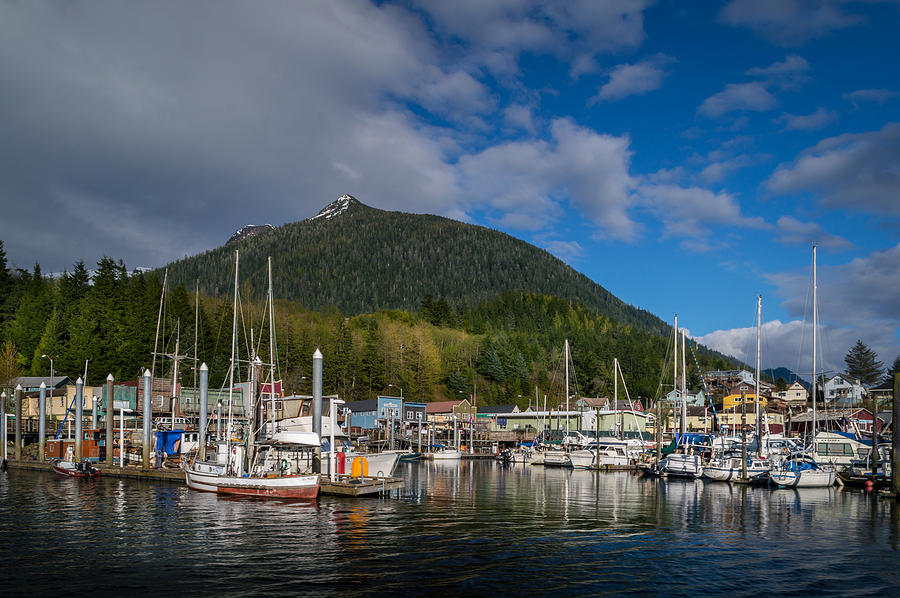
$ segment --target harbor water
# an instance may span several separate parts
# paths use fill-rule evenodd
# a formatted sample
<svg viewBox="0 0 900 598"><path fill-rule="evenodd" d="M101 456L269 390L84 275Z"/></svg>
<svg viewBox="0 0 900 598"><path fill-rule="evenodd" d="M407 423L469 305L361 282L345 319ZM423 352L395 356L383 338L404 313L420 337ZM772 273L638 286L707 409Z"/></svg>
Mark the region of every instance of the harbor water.
<svg viewBox="0 0 900 598"><path fill-rule="evenodd" d="M645 479L627 472L603 473L465 461L401 463L397 470L407 484L389 498L350 499L324 496L314 503L226 499L171 484L114 479L76 480L48 473L18 470L0 473L0 593L4 595L181 595L204 596L310 595L637 595L679 596L728 595L890 596L900 594L900 503L850 489L773 490L707 482Z"/></svg>

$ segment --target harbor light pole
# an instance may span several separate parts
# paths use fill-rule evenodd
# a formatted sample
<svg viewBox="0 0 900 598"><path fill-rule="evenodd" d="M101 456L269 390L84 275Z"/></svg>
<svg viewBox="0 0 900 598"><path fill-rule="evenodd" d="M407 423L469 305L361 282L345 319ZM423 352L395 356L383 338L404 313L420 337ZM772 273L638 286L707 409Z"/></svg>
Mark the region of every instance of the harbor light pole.
<svg viewBox="0 0 900 598"><path fill-rule="evenodd" d="M53 390L55 387L53 380L54 374L54 362L53 358L46 354L42 354L41 358L47 358L50 363L50 378L48 386L50 401L50 413L52 413L52 406Z"/></svg>

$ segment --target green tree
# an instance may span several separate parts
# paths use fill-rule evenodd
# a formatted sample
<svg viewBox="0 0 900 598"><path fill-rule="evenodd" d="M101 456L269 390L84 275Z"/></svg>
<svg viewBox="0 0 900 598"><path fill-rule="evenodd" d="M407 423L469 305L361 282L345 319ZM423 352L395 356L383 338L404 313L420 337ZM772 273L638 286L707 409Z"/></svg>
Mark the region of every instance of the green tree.
<svg viewBox="0 0 900 598"><path fill-rule="evenodd" d="M897 356L894 361L891 367L887 371L884 378L883 383L892 383L893 379L896 374L900 373L900 356Z"/></svg>
<svg viewBox="0 0 900 598"><path fill-rule="evenodd" d="M882 379L882 374L884 370L883 363L877 360L877 354L860 340L857 340L856 344L849 350L844 359L847 366L846 374L852 378L857 379L863 384L867 386L875 384Z"/></svg>

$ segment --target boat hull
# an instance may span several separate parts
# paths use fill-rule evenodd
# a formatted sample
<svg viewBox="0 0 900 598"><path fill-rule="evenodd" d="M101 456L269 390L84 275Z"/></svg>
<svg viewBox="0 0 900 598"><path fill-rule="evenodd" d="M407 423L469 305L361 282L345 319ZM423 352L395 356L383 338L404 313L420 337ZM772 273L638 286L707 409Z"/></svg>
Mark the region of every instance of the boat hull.
<svg viewBox="0 0 900 598"><path fill-rule="evenodd" d="M90 478L92 479L100 477L102 471L93 468L88 472L78 470L75 463L66 461L57 460L50 464L52 468L56 473L70 477L77 478Z"/></svg>
<svg viewBox="0 0 900 598"><path fill-rule="evenodd" d="M449 450L451 451L438 451L431 454L430 458L433 460L461 460L461 451Z"/></svg>
<svg viewBox="0 0 900 598"><path fill-rule="evenodd" d="M805 470L798 472L786 470L787 471L774 471L769 474L770 480L781 488L798 488L829 487L834 484L836 475L835 471L821 470Z"/></svg>
<svg viewBox="0 0 900 598"><path fill-rule="evenodd" d="M672 454L665 458L660 465L660 473L670 477L700 478L703 474L703 469L702 462L699 455L679 454Z"/></svg>
<svg viewBox="0 0 900 598"><path fill-rule="evenodd" d="M223 475L224 468L216 465L206 465L202 467L196 466L185 470L186 483L189 488L200 491L213 492L224 495L258 498L313 499L319 495L319 477L315 475L291 475L287 476L254 478Z"/></svg>
<svg viewBox="0 0 900 598"><path fill-rule="evenodd" d="M630 464L628 457L621 455L612 455L600 453L598 458L595 463L596 454L593 451L587 450L569 452L569 457L572 467L578 469L588 469L593 466L598 467L609 467L626 466Z"/></svg>
<svg viewBox="0 0 900 598"><path fill-rule="evenodd" d="M546 467L573 467L572 462L568 453L557 451L549 451L544 453L544 458L543 465Z"/></svg>

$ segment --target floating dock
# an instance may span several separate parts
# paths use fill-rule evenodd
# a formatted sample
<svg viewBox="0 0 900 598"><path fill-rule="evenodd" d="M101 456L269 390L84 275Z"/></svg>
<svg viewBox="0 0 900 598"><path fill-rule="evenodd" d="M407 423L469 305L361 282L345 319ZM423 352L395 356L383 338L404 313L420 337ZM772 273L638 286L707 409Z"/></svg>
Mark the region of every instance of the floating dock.
<svg viewBox="0 0 900 598"><path fill-rule="evenodd" d="M340 480L332 482L327 475L322 474L320 478L320 495L331 496L358 497L378 495L384 495L395 489L403 488L404 483L403 479L398 477L365 477L352 480L348 477L344 477ZM180 484L185 484L185 475L182 469L155 469L145 470L135 467L110 467L100 463L96 464L101 471L101 477L113 477L126 478L150 481L159 481ZM35 461L23 461L7 460L8 469L30 470L52 472L51 464Z"/></svg>

